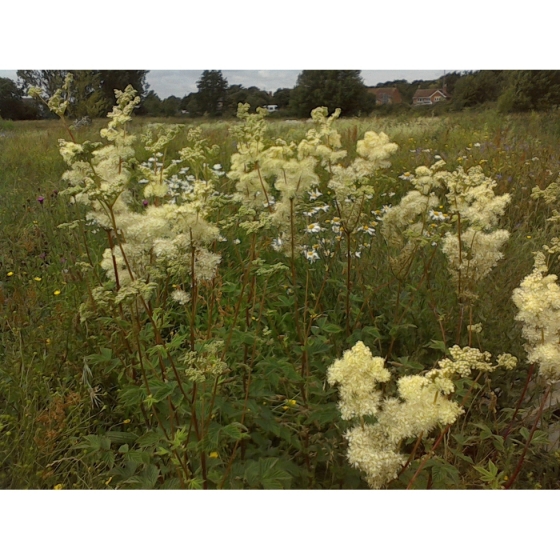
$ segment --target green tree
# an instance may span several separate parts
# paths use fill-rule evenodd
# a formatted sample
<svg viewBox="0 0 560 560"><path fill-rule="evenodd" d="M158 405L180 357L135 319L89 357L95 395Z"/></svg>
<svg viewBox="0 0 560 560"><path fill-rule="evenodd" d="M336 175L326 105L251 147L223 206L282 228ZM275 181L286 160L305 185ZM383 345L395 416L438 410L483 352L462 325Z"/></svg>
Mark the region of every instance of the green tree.
<svg viewBox="0 0 560 560"><path fill-rule="evenodd" d="M209 115L214 116L221 113L226 97L228 82L223 76L221 71L213 70L207 70L202 73L200 78L197 82L198 90L197 101L200 111Z"/></svg>
<svg viewBox="0 0 560 560"><path fill-rule="evenodd" d="M140 96L143 96L148 86L145 79L148 71L126 70L17 70L20 86L25 89L31 86L43 88L46 98L52 96L58 88L62 87L66 75L70 72L74 77L71 92L72 97L69 112L70 117L79 118L86 116L92 118L105 115L106 111L116 104L115 89L123 91L129 84L135 88Z"/></svg>
<svg viewBox="0 0 560 560"><path fill-rule="evenodd" d="M146 95L149 85L146 80L147 70L100 70L100 84L103 91L111 106L116 105L116 98L114 92L116 90L124 91L129 84L136 90L138 95L142 98Z"/></svg>
<svg viewBox="0 0 560 560"><path fill-rule="evenodd" d="M9 78L0 78L0 118L6 119L17 120L21 118L24 111L24 107L21 89L17 87L17 84Z"/></svg>
<svg viewBox="0 0 560 560"><path fill-rule="evenodd" d="M101 88L101 77L99 71L79 70L81 71L71 71L74 78L72 85L72 102L69 113L70 116L78 119L83 117L96 118L105 116L111 105L110 101L106 96Z"/></svg>
<svg viewBox="0 0 560 560"><path fill-rule="evenodd" d="M337 107L341 109L344 116L356 115L370 112L375 104L375 98L369 94L361 76L361 71L357 70L304 70L299 76L295 87L292 92L290 103L291 108L301 117L308 116L315 107L326 106L332 113Z"/></svg>
<svg viewBox="0 0 560 560"><path fill-rule="evenodd" d="M504 90L498 101L498 106L501 111L505 112L539 110L545 110L560 104L560 71L554 70L521 70L506 73L508 76L507 85Z"/></svg>
<svg viewBox="0 0 560 560"><path fill-rule="evenodd" d="M474 106L485 102L497 100L503 89L503 71L481 70L483 71L469 72L462 76L456 81L454 90L453 103L456 107L460 108Z"/></svg>
<svg viewBox="0 0 560 560"><path fill-rule="evenodd" d="M180 111L181 99L173 95L168 97L162 101L162 107L163 115L167 117L172 117L178 115Z"/></svg>
<svg viewBox="0 0 560 560"><path fill-rule="evenodd" d="M48 98L50 97L55 93L57 89L62 87L68 70L18 70L17 73L19 84L25 90L32 86L42 88Z"/></svg>
<svg viewBox="0 0 560 560"><path fill-rule="evenodd" d="M162 105L162 101L156 93L151 89L146 95L143 100L139 112L140 114L152 116L161 116L163 113Z"/></svg>
<svg viewBox="0 0 560 560"><path fill-rule="evenodd" d="M291 94L293 90L290 88L279 88L274 92L273 97L273 103L278 105L280 109L287 109L290 103Z"/></svg>

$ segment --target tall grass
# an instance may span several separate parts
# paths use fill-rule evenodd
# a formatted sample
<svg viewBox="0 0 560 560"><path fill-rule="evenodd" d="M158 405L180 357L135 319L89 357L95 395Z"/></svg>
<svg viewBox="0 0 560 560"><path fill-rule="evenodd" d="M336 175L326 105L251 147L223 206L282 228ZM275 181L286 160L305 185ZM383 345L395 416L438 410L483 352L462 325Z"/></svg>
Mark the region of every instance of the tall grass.
<svg viewBox="0 0 560 560"><path fill-rule="evenodd" d="M210 286L200 286L200 303L188 321L175 309L163 321L163 339L195 331L201 339L221 339L227 346L228 377L218 393L209 386L198 389L208 398L197 412L208 410L208 426L214 415L226 425L237 421L251 437L220 441L220 449L205 451L205 485L220 487L264 487L341 488L366 487L359 474L346 463L343 436L345 425L338 417L335 392L325 384L327 367L358 339L363 341L402 375L429 368L439 360L458 314L456 296L449 284L444 255L429 250L416 260L405 277L399 279L383 257L387 245L380 235L351 240L352 262L334 257L327 272L298 258L289 273L257 276L246 266L259 258L272 265L278 257L266 241L232 228L219 248L225 268ZM144 468L136 478L124 472L134 443L144 434L140 412L135 417L119 396L120 369L130 365L122 356L129 336L112 325L81 323L78 310L96 281L104 281L97 266L107 242L104 232L80 227L61 230L58 225L84 218L84 208L61 196L64 165L56 142L66 133L57 120L0 125L0 216L0 431L0 486L7 488L85 488L161 486L164 476ZM544 187L557 178L560 167L557 145L560 132L557 113L504 117L493 111L412 119L407 116L340 120L337 125L350 161L355 155L356 142L368 129L386 133L401 147L391 160L392 165L378 181L370 211L400 200L411 186L399 176L441 156L451 167L479 165L498 182L497 194L510 193L512 198L501 225L512 233L502 261L480 285L473 322L485 325L475 345L494 354L509 352L520 358L520 367L509 376L495 376L458 391L459 398L472 393L477 396L441 458L434 456L414 483L419 487L483 487L491 485L470 464L486 467L491 458L504 473L514 471L519 453L515 442L505 448L502 433L514 421L517 440L522 443L524 425L512 415L528 374L520 329L515 323L511 292L532 269L532 254L550 237L549 208L529 197L534 186ZM557 488L558 460L548 452L544 432L537 435L517 481L518 487ZM207 164L220 164L226 172L237 147L229 129L233 122L200 123L204 137L220 149ZM268 136L299 142L312 123L271 122ZM77 141L95 140L106 119L75 131ZM188 142L185 129L168 146L170 156ZM404 474L393 487L407 486L419 461L412 455L410 475ZM522 404L527 410L539 399L536 390ZM234 186L224 178L221 187L225 193L234 193ZM223 209L219 219L236 218L232 210ZM145 447L137 452L158 455L157 447ZM146 119L137 119L130 131L139 131ZM136 456L137 463L149 465L152 458ZM148 155L138 146L138 159ZM92 262L93 271L81 264Z"/></svg>

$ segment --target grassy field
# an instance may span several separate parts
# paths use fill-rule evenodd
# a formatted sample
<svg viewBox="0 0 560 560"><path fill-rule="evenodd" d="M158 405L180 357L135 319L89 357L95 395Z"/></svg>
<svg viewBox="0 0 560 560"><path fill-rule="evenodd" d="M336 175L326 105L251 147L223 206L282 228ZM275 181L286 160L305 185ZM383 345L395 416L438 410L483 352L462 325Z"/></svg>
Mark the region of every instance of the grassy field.
<svg viewBox="0 0 560 560"><path fill-rule="evenodd" d="M546 188L559 174L560 113L505 116L489 111L416 118L340 119L333 124L346 151L345 166L357 157L357 143L367 131L384 132L399 148L372 180L373 194L363 197L354 231L336 229L336 197L328 188L328 168L319 168L321 199L304 201L289 227L295 239L291 252L275 252L276 226L242 226L254 219L235 198L237 182L228 176L241 141L231 129L237 122L158 121L185 125L155 159L166 164L189 145L189 172L217 190L204 219L219 227L219 235L205 247L221 258L216 272L196 279L189 267L148 268L146 283L155 283L150 293L117 298L123 287L102 267L105 250L121 242L120 233L92 222L86 207L62 192L69 186L61 177L68 167L59 153L58 138L70 139L60 121L0 123L0 488L368 488L360 470L348 464L345 435L352 422L340 418L337 389L327 381L329 367L360 340L382 359L394 378L382 388L384 398L397 395L396 379L433 369L454 344L474 347L496 356L508 352L519 359L513 372L497 369L457 381L453 397L465 411L450 428L441 423L431 431L398 442L408 460L388 488L504 488L513 477L513 488L558 488L559 460L555 393L540 407L546 388L528 363L512 294L533 268L533 254L554 237L553 206L530 196L535 187ZM410 175L421 166L430 167L442 158L450 171L478 167L495 182L494 194L512 196L498 225L510 233L500 261L476 286L476 297L467 305L458 295L439 241L457 224L449 218L433 243L419 244L404 265L404 248L391 245L381 233L383 213L411 191ZM140 136L148 120L134 118L127 133L137 135L135 159L130 161L130 205L139 215L163 203L142 194L141 163L154 156ZM266 147L279 138L297 145L316 124L308 121L271 122L262 139ZM99 132L109 121L104 119L73 131L76 143L100 141ZM328 204L329 210L309 213L316 204ZM479 334L466 325L482 324ZM200 137L188 132L199 126ZM551 258L550 271L559 268Z"/></svg>

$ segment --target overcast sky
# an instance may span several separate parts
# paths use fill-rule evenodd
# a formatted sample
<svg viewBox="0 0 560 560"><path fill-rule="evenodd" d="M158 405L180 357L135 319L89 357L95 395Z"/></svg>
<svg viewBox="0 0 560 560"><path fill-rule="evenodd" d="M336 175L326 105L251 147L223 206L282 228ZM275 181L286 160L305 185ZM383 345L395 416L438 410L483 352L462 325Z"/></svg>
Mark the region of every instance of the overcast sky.
<svg viewBox="0 0 560 560"><path fill-rule="evenodd" d="M196 83L204 69L221 69L229 84L258 87L268 91L294 86L301 68L318 69L361 69L365 84L371 86L393 79L435 79L451 69L558 69L556 18L543 17L538 7L545 0L532 0L531 9L503 10L503 5L485 0L471 0L468 6L457 2L440 10L422 10L416 0L368 4L357 0L345 0L340 6L285 0L280 6L268 7L259 0L244 0L243 5L230 2L160 2L162 21L154 21L145 10L132 10L124 3L116 3L112 0L96 0L97 9L77 21L73 0L57 0L57 10L53 11L49 4L39 3L30 18L26 3L7 3L2 16L7 23L0 34L1 76L15 79L17 69L95 68L108 69L152 69L146 78L151 88L162 98L174 95L180 97L197 90Z"/></svg>
<svg viewBox="0 0 560 560"><path fill-rule="evenodd" d="M239 84L247 88L253 86L264 90L273 92L280 88L291 88L295 86L300 70L222 70L223 75L230 85ZM146 77L149 85L162 99L173 95L181 97L189 93L197 91L196 83L202 74L203 70L151 70ZM444 70L363 70L362 75L365 85L374 86L379 83L397 79L405 79L410 82L419 79L433 80L438 78L443 74ZM17 79L16 70L0 70L0 77L6 77L15 81Z"/></svg>

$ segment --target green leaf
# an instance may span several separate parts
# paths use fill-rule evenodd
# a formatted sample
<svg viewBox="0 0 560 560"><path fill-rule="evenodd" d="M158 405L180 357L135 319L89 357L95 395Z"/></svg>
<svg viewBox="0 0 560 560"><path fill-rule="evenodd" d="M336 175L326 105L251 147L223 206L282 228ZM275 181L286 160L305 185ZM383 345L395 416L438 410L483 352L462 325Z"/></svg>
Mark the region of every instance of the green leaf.
<svg viewBox="0 0 560 560"><path fill-rule="evenodd" d="M247 433L247 428L242 424L238 422L234 422L230 424L221 428L220 433L233 440L233 441L237 441L249 437Z"/></svg>
<svg viewBox="0 0 560 560"><path fill-rule="evenodd" d="M139 407L142 402L146 399L147 395L145 388L141 386L137 386L133 385L120 390L119 393L119 399L122 404L126 407Z"/></svg>
<svg viewBox="0 0 560 560"><path fill-rule="evenodd" d="M181 486L180 481L178 478L168 478L160 487L160 489L165 490L175 490L180 489Z"/></svg>
<svg viewBox="0 0 560 560"><path fill-rule="evenodd" d="M438 350L444 354L447 355L449 352L444 342L440 340L432 340L431 342L425 345L425 347L430 348L437 350Z"/></svg>
<svg viewBox="0 0 560 560"><path fill-rule="evenodd" d="M177 382L175 381L163 382L155 380L149 383L152 399L155 402L160 402L164 400L171 395L177 386Z"/></svg>
<svg viewBox="0 0 560 560"><path fill-rule="evenodd" d="M147 432L138 438L135 444L142 448L149 447L161 442L162 438L161 434L157 432Z"/></svg>
<svg viewBox="0 0 560 560"><path fill-rule="evenodd" d="M153 489L157 482L160 472L158 467L150 463L146 468L144 472L142 473L141 478L143 483L143 487L149 489Z"/></svg>
<svg viewBox="0 0 560 560"><path fill-rule="evenodd" d="M336 334L342 332L343 328L335 324L331 323L326 323L322 325L321 324L321 329L328 333L332 334Z"/></svg>
<svg viewBox="0 0 560 560"><path fill-rule="evenodd" d="M117 444L131 444L135 442L138 436L134 433L130 432L112 431L108 431L105 435L112 443Z"/></svg>

